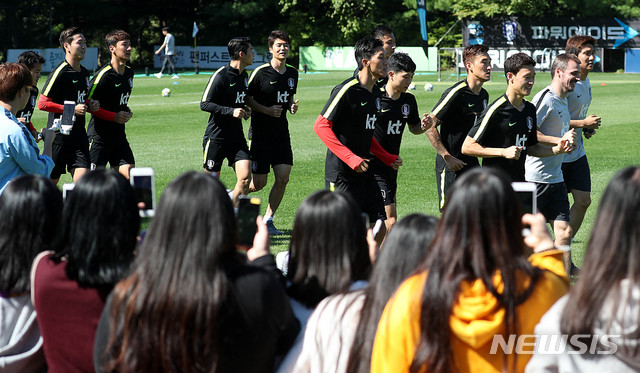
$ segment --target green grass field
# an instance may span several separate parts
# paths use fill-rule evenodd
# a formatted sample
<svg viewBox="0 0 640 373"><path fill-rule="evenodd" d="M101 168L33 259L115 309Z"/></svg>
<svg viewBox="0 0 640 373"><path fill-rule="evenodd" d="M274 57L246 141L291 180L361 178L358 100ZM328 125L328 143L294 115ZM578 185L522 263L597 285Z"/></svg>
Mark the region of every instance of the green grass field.
<svg viewBox="0 0 640 373"><path fill-rule="evenodd" d="M180 80L173 80L166 76L161 79L141 76L134 79L134 89L129 104L135 116L127 125L127 134L139 167L155 168L157 193L158 197L169 181L186 170L202 170L202 138L209 114L199 110L199 101L211 73L202 73L198 75L181 75ZM640 164L640 149L635 126L640 124L640 75L594 73L590 75L594 100L589 113L602 116L602 126L593 138L585 141L591 169L593 185L592 203L582 228L578 233L574 242L574 261L580 265L602 191L614 173L624 166ZM272 237L272 252L279 252L287 248L296 210L305 197L314 191L324 187L324 160L326 148L312 130L314 122L327 99L332 88L351 74L346 72L301 74L296 98L300 99L298 114L288 117L294 154L294 165L285 197L275 217L276 226L285 232L284 236ZM404 163L399 174L397 203L400 217L416 212L438 216L434 166L435 152L425 135L416 136L405 130L401 153ZM455 82L455 76L447 75L447 79L439 83L435 74L415 76L414 83L418 86L414 92L421 112L429 112L445 89ZM492 81L485 84L492 101L504 92L506 84L502 73L495 73ZM549 72L539 72L534 90L534 94L550 83ZM235 184L235 176L231 168L223 167L221 179L229 188ZM271 174L266 188L255 194L263 199L263 213L273 179ZM37 129L45 125L46 113L36 111L33 121ZM161 90L167 86L173 91L169 98L161 97ZM424 92L424 84L428 81L435 86L432 92ZM61 184L71 180L69 174L61 177ZM41 88L47 77L43 77L40 82ZM250 122L244 122L245 133Z"/></svg>

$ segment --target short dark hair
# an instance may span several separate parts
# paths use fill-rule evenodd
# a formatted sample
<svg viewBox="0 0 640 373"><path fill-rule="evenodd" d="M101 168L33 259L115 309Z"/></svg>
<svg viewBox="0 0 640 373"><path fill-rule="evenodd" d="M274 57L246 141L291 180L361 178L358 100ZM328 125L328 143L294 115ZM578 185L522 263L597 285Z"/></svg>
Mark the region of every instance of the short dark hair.
<svg viewBox="0 0 640 373"><path fill-rule="evenodd" d="M565 71L568 65L569 61L574 61L579 67L580 61L575 55L571 54L558 54L554 60L550 68L552 79L555 75L555 70L560 69L561 71Z"/></svg>
<svg viewBox="0 0 640 373"><path fill-rule="evenodd" d="M386 25L377 25L372 31L370 36L377 39L381 39L384 36L389 34L393 34L393 32L392 28Z"/></svg>
<svg viewBox="0 0 640 373"><path fill-rule="evenodd" d="M18 63L5 63L0 65L0 101L7 102L14 100L18 92L26 86L32 85L33 81L30 70L28 69L26 65Z"/></svg>
<svg viewBox="0 0 640 373"><path fill-rule="evenodd" d="M237 60L240 58L239 54L240 52L247 53L251 46L251 42L249 37L236 37L231 39L228 43L228 52L230 56L231 60Z"/></svg>
<svg viewBox="0 0 640 373"><path fill-rule="evenodd" d="M163 26L165 27L162 27L162 31L167 31L167 32L171 29L167 26Z"/></svg>
<svg viewBox="0 0 640 373"><path fill-rule="evenodd" d="M268 47L271 48L277 39L279 39L283 40L287 43L290 44L291 42L289 34L282 30L272 30L268 38Z"/></svg>
<svg viewBox="0 0 640 373"><path fill-rule="evenodd" d="M466 47L463 51L462 55L463 63L466 67L466 62L471 62L471 58L472 59L482 54L488 54L489 47L485 45L481 44L474 44L476 45L471 45Z"/></svg>
<svg viewBox="0 0 640 373"><path fill-rule="evenodd" d="M84 34L82 30L79 27L73 26L64 30L60 33L59 40L60 45L63 49L65 43L69 43L73 40L73 36L79 34Z"/></svg>
<svg viewBox="0 0 640 373"><path fill-rule="evenodd" d="M86 173L77 183L72 194L65 201L59 234L54 244L54 261L59 262L65 257L67 261L66 272L69 279L76 281L82 286L96 287L101 286L112 286L126 275L136 246L140 225L140 219L135 192L126 178L114 170L100 169Z"/></svg>
<svg viewBox="0 0 640 373"><path fill-rule="evenodd" d="M105 36L105 40L107 47L112 46L116 46L118 42L126 40L130 40L130 35L126 32L122 30L113 30Z"/></svg>
<svg viewBox="0 0 640 373"><path fill-rule="evenodd" d="M22 53L17 57L17 63L20 63L25 65L30 69L36 64L43 64L45 63L45 59L34 51L26 51Z"/></svg>
<svg viewBox="0 0 640 373"><path fill-rule="evenodd" d="M568 54L573 54L577 56L584 47L590 44L595 48L596 41L593 37L586 35L575 35L568 39L566 45L565 52Z"/></svg>
<svg viewBox="0 0 640 373"><path fill-rule="evenodd" d="M514 54L506 59L504 63L504 69L505 77L507 73L517 74L523 67L528 66L536 66L536 61L532 57L524 53L520 52L515 54Z"/></svg>
<svg viewBox="0 0 640 373"><path fill-rule="evenodd" d="M378 48L383 49L383 43L378 39L370 37L366 37L357 41L354 48L354 53L358 67L358 70L362 70L363 66L362 61L364 59L370 59L375 53Z"/></svg>
<svg viewBox="0 0 640 373"><path fill-rule="evenodd" d="M408 54L399 52L400 53L395 53L390 56L388 62L388 71L399 72L403 71L405 72L414 73L416 69L416 65Z"/></svg>
<svg viewBox="0 0 640 373"><path fill-rule="evenodd" d="M361 210L349 194L321 190L312 194L303 201L296 214L290 242L290 255L289 270L287 276L291 283L288 292L290 296L309 308L313 308L326 296L347 290L353 281L367 279L371 266L366 238L366 229L361 216Z"/></svg>
<svg viewBox="0 0 640 373"><path fill-rule="evenodd" d="M26 292L30 290L30 268L34 259L39 252L47 250L57 230L62 210L62 194L49 179L38 175L23 175L9 182L0 197L0 292L7 293L13 293Z"/></svg>

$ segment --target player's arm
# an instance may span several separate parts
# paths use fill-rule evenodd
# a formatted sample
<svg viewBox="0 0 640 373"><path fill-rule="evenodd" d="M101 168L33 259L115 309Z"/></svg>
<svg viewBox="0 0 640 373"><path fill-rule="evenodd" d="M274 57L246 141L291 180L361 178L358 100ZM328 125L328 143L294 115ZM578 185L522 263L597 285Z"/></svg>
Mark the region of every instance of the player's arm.
<svg viewBox="0 0 640 373"><path fill-rule="evenodd" d="M42 111L46 111L48 112L62 114L64 106L62 104L58 104L52 101L52 99L48 97L43 94L41 94L39 99L38 102L38 109Z"/></svg>
<svg viewBox="0 0 640 373"><path fill-rule="evenodd" d="M540 157L547 157L559 154L567 153L573 151L576 134L572 128L571 130L564 134L558 143L552 146L542 142L538 138L538 142L536 144L527 146L527 150L528 154L533 156Z"/></svg>
<svg viewBox="0 0 640 373"><path fill-rule="evenodd" d="M220 105L216 101L223 93L224 84L222 76L219 74L215 74L210 80L203 94L200 104L201 110L212 113L225 116L232 116L237 118L241 117L235 114L236 108L239 112L244 109Z"/></svg>
<svg viewBox="0 0 640 373"><path fill-rule="evenodd" d="M468 164L450 154L442 142L437 126L441 125L441 121L433 114L424 114L433 124L430 128L426 130L426 134L431 144L438 154L442 157L446 164L447 168L453 171L457 171L461 169Z"/></svg>
<svg viewBox="0 0 640 373"><path fill-rule="evenodd" d="M592 114L585 118L581 120L572 120L571 119L570 124L572 128L580 128L591 129L595 130L599 128L601 124L601 117Z"/></svg>
<svg viewBox="0 0 640 373"><path fill-rule="evenodd" d="M522 147L512 146L505 148L486 147L477 142L473 137L467 136L462 147L462 153L466 155L484 158L491 158L502 157L508 159L519 159Z"/></svg>
<svg viewBox="0 0 640 373"><path fill-rule="evenodd" d="M396 169L402 165L402 161L399 155L394 155L386 151L373 136L370 148L370 152L383 163L388 166L392 167Z"/></svg>
<svg viewBox="0 0 640 373"><path fill-rule="evenodd" d="M362 162L366 164L368 162L355 154L337 138L332 128L334 123L321 115L319 115L313 127L314 131L331 152L333 153L341 160L354 170L358 170L361 166Z"/></svg>

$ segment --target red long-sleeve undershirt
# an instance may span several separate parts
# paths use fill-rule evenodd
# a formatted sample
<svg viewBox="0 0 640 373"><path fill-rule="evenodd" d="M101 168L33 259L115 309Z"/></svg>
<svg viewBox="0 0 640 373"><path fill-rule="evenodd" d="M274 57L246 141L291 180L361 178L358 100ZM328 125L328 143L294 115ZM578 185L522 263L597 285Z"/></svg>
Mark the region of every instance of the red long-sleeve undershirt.
<svg viewBox="0 0 640 373"><path fill-rule="evenodd" d="M314 131L328 148L333 153L340 159L348 165L351 169L356 170L358 166L362 163L363 159L352 152L348 147L341 143L335 134L332 129L333 124L334 123L321 115L319 115L313 127ZM384 163L390 166L397 159L398 155L393 155L385 151L379 143L373 137L370 151Z"/></svg>

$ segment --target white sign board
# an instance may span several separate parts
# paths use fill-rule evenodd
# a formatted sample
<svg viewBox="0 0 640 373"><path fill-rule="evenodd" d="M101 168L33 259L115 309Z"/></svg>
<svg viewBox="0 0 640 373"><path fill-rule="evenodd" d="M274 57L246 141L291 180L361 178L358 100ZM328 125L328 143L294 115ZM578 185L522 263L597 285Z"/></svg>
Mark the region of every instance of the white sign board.
<svg viewBox="0 0 640 373"><path fill-rule="evenodd" d="M42 71L45 72L52 72L64 59L64 50L61 48L49 48L45 49L8 49L8 55L7 62L16 62L19 55L26 51L31 50L44 57L45 61ZM82 65L90 71L94 70L98 68L98 47L90 47L86 49L85 58L82 62Z"/></svg>

